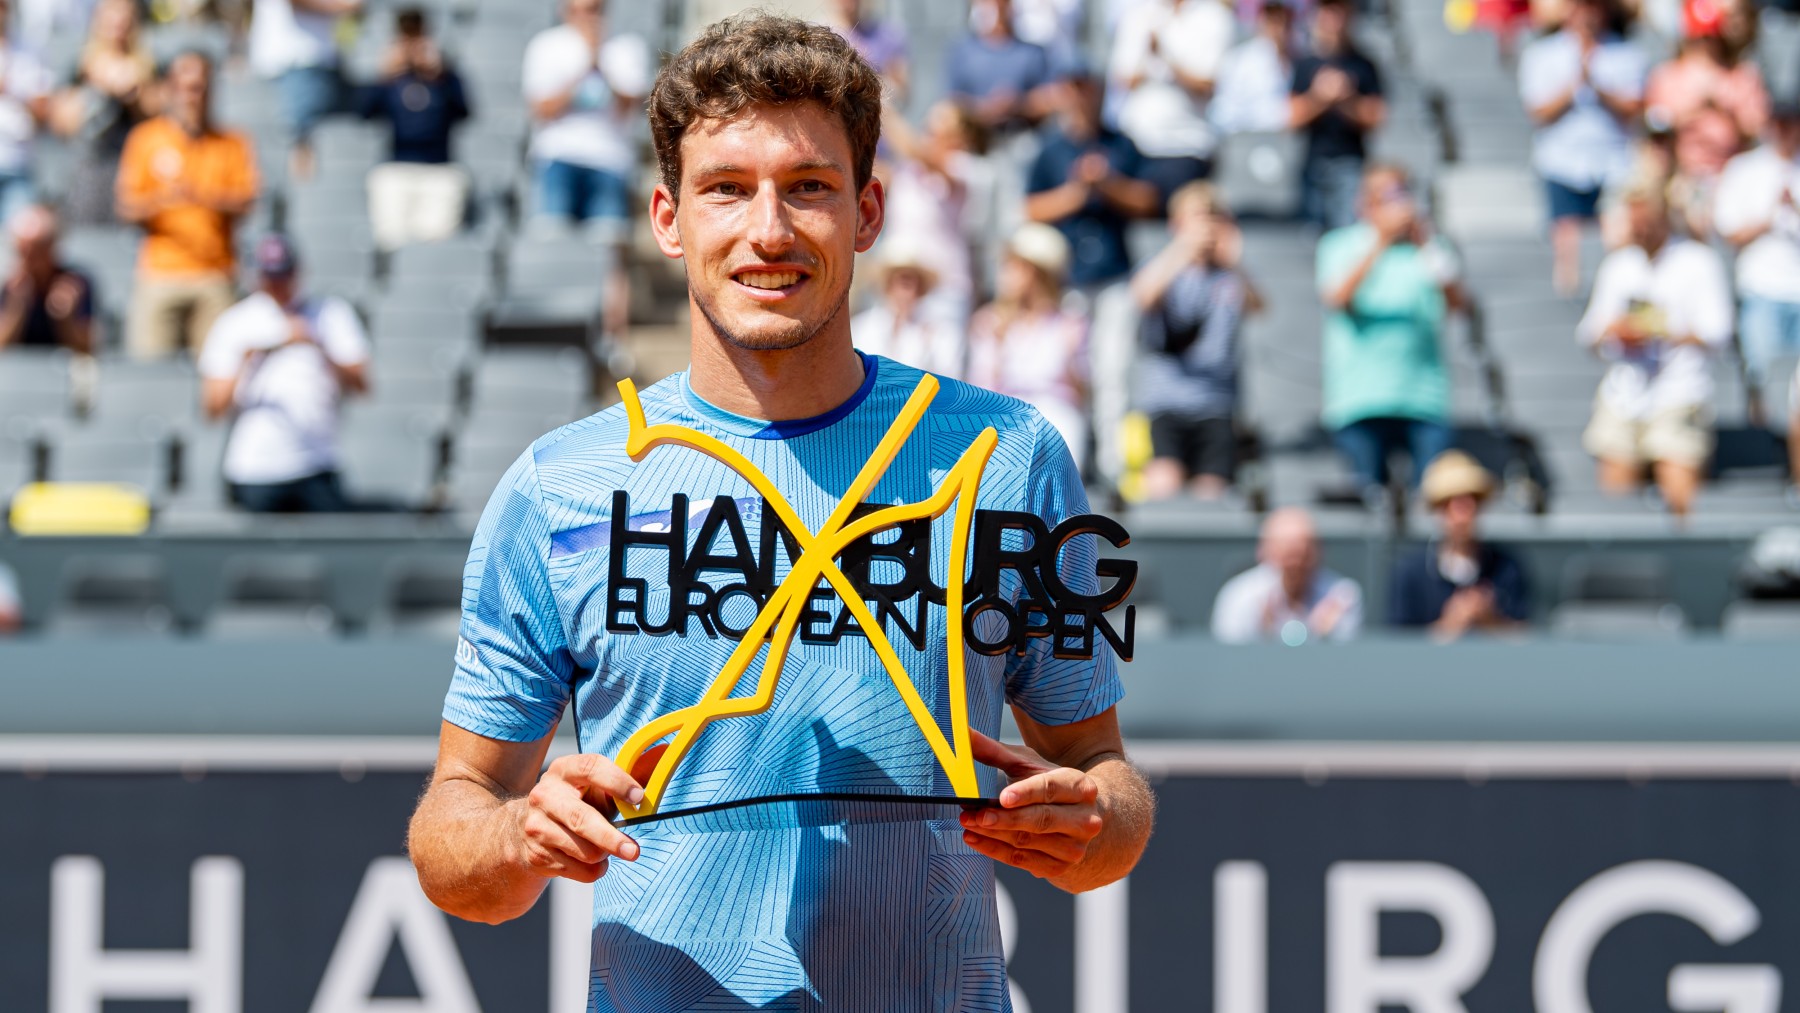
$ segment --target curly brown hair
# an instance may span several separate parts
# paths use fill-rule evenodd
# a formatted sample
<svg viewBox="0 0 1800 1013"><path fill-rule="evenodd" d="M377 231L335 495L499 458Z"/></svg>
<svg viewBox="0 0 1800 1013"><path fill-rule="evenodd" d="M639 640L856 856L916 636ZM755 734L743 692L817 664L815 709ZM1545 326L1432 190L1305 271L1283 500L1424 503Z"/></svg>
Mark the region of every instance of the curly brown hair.
<svg viewBox="0 0 1800 1013"><path fill-rule="evenodd" d="M751 11L721 20L707 27L661 70L649 99L649 120L661 178L673 199L678 199L682 167L680 144L684 132L698 119L731 117L752 104L785 105L812 101L839 117L849 141L858 191L870 181L881 126L882 84L878 75L837 32L825 26L760 11Z"/></svg>

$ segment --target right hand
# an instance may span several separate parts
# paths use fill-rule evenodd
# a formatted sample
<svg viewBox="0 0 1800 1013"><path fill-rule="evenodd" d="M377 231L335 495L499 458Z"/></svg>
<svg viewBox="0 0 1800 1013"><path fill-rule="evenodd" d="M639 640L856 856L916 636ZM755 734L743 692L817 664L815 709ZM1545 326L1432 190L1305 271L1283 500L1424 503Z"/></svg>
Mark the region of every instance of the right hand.
<svg viewBox="0 0 1800 1013"><path fill-rule="evenodd" d="M1403 242L1414 237L1418 225L1416 210L1410 202L1395 201L1384 204L1375 215L1372 222L1381 241L1385 244L1391 245Z"/></svg>
<svg viewBox="0 0 1800 1013"><path fill-rule="evenodd" d="M1352 93L1352 82L1346 73L1334 67L1324 67L1316 73L1309 91L1316 100L1327 105L1334 105L1348 98Z"/></svg>
<svg viewBox="0 0 1800 1013"><path fill-rule="evenodd" d="M518 808L517 838L514 843L521 863L533 873L549 878L560 877L591 884L605 874L611 856L634 862L640 853L637 843L610 823L610 815L616 812L615 798L639 805L644 797L642 787L610 759L597 753L562 756L554 760Z"/></svg>
<svg viewBox="0 0 1800 1013"><path fill-rule="evenodd" d="M1625 315L1616 320L1610 329L1614 338L1628 348L1636 347L1648 341L1651 335L1640 326L1635 318L1629 315Z"/></svg>

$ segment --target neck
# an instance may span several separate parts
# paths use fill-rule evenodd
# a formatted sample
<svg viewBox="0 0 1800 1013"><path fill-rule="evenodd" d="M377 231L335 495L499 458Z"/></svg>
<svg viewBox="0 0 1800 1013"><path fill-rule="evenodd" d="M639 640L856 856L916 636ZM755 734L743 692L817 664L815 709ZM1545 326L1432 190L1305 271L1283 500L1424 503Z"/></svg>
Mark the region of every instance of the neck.
<svg viewBox="0 0 1800 1013"><path fill-rule="evenodd" d="M841 309L823 330L803 345L786 350L756 351L744 350L718 337L697 307L693 313L689 383L697 395L716 406L742 416L773 421L804 419L827 413L850 399L864 380L864 367L851 342L847 308Z"/></svg>
<svg viewBox="0 0 1800 1013"><path fill-rule="evenodd" d="M207 123L204 115L192 115L179 111L174 111L170 114L177 124L190 136L197 137L206 132Z"/></svg>

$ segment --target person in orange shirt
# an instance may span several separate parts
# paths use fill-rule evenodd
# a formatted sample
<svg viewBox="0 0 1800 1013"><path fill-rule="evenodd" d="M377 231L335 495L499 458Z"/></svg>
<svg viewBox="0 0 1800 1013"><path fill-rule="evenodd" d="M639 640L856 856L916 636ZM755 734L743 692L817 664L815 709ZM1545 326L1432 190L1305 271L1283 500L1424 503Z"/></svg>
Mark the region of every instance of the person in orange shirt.
<svg viewBox="0 0 1800 1013"><path fill-rule="evenodd" d="M191 51L176 57L168 67L166 114L135 126L125 142L117 185L117 211L121 220L139 225L145 232L125 335L128 354L140 359L164 357L184 347L195 356L216 317L235 301L233 231L258 197L258 181L253 146L242 134L215 127L209 114L213 67L207 56Z"/></svg>

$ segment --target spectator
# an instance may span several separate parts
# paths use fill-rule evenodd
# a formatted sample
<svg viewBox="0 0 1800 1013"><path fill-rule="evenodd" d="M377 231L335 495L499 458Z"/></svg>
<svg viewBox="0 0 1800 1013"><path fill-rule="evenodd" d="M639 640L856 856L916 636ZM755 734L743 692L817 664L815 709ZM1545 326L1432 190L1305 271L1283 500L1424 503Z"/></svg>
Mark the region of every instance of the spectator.
<svg viewBox="0 0 1800 1013"><path fill-rule="evenodd" d="M38 129L48 121L53 82L50 73L31 53L14 42L10 36L11 0L0 0L0 224L33 201L35 196L33 177L34 139Z"/></svg>
<svg viewBox="0 0 1800 1013"><path fill-rule="evenodd" d="M1477 531L1480 510L1494 491L1494 479L1477 461L1460 451L1450 449L1427 466L1422 483L1422 496L1438 518L1439 538L1398 558L1392 574L1389 620L1396 627L1428 629L1439 640L1450 641L1472 632L1497 632L1522 627L1530 614L1524 569L1508 551L1480 540Z"/></svg>
<svg viewBox="0 0 1800 1013"><path fill-rule="evenodd" d="M897 22L868 17L863 0L834 0L828 15L830 25L850 43L893 90L890 101L899 102L906 95L909 83L908 43L905 29Z"/></svg>
<svg viewBox="0 0 1800 1013"><path fill-rule="evenodd" d="M1800 355L1800 203L1800 102L1776 106L1766 143L1729 161L1716 192L1712 221L1719 235L1739 251L1736 260L1736 281L1741 304L1738 332L1742 354L1753 384L1759 386L1770 377L1770 369L1784 356Z"/></svg>
<svg viewBox="0 0 1800 1013"><path fill-rule="evenodd" d="M965 108L947 100L932 105L921 133L890 108L884 115L884 138L888 159L877 170L888 186L883 223L883 242L900 241L911 248L931 251L932 264L939 278L929 298L937 315L963 322L972 308L975 283L970 245L985 213L991 210L994 183L991 168L984 159L986 133Z"/></svg>
<svg viewBox="0 0 1800 1013"><path fill-rule="evenodd" d="M1291 48L1293 10L1284 0L1264 0L1257 14L1255 35L1232 49L1223 61L1209 111L1214 124L1225 133L1286 131L1290 123L1289 94L1294 75Z"/></svg>
<svg viewBox="0 0 1800 1013"><path fill-rule="evenodd" d="M94 13L88 39L80 53L73 84L54 99L50 122L55 132L71 140L76 153L62 207L67 222L76 225L115 223L113 196L121 153L130 130L158 111L160 100L156 86L154 59L143 40L136 0L101 0Z"/></svg>
<svg viewBox="0 0 1800 1013"><path fill-rule="evenodd" d="M1650 466L1667 507L1679 518L1688 514L1712 448L1712 354L1728 346L1732 331L1733 302L1723 262L1715 252L1700 243L1672 235L1662 191L1654 186L1631 186L1621 198L1632 242L1608 254L1600 266L1589 305L1578 327L1577 338L1608 363L1583 445L1599 462L1599 484L1611 493L1636 491L1646 464Z"/></svg>
<svg viewBox="0 0 1800 1013"><path fill-rule="evenodd" d="M256 249L259 290L225 312L214 326L199 363L204 411L213 419L235 414L222 468L234 503L252 512L337 512L353 508L340 487L337 471L337 413L343 395L367 391L368 342L354 310L340 298L307 298L300 291L297 254L284 236L265 236Z"/></svg>
<svg viewBox="0 0 1800 1013"><path fill-rule="evenodd" d="M1062 284L1070 263L1069 244L1055 228L1028 222L1011 237L999 275L995 301L977 311L969 324L967 381L1030 402L1057 428L1077 462L1084 460L1087 440L1086 408L1088 319L1062 308Z"/></svg>
<svg viewBox="0 0 1800 1013"><path fill-rule="evenodd" d="M55 214L43 206L31 206L16 214L7 225L14 241L17 259L11 276L0 290L0 350L10 345L62 347L84 354L93 353L93 285L85 275L62 264L57 253L58 224Z"/></svg>
<svg viewBox="0 0 1800 1013"><path fill-rule="evenodd" d="M249 63L258 76L274 80L281 100L282 116L290 141L290 173L298 180L310 179L314 171L313 132L323 117L338 110L343 98L337 38L340 22L361 13L364 0L254 0L249 35Z"/></svg>
<svg viewBox="0 0 1800 1013"><path fill-rule="evenodd" d="M126 345L131 356L144 359L170 355L185 346L196 356L215 319L233 302L235 261L233 237L237 224L256 202L258 187L254 149L243 135L216 127L209 112L214 69L206 55L191 51L175 57L167 71L167 110L131 130L122 153L117 188L118 217L145 230L129 312Z"/></svg>
<svg viewBox="0 0 1800 1013"><path fill-rule="evenodd" d="M968 107L985 128L1005 134L1014 134L1045 117L1051 111L1055 79L1048 54L1042 47L1021 40L1013 34L1011 0L971 0L971 32L960 40L948 55L948 89L951 98Z"/></svg>
<svg viewBox="0 0 1800 1013"><path fill-rule="evenodd" d="M1127 220L1157 214L1162 200L1155 185L1141 178L1142 157L1129 139L1104 127L1100 120L1100 87L1091 76L1076 76L1057 86L1058 119L1028 172L1025 212L1029 221L1054 225L1064 235L1072 252L1069 281L1077 287L1091 289L1124 276L1131 269L1125 238Z"/></svg>
<svg viewBox="0 0 1800 1013"><path fill-rule="evenodd" d="M1390 455L1402 448L1409 450L1415 486L1425 465L1448 447L1449 380L1440 348L1440 333L1448 310L1460 310L1465 304L1452 255L1438 240L1429 237L1403 168L1376 164L1366 174L1361 202L1363 222L1325 234L1317 249L1317 280L1327 313L1324 325L1323 376L1324 421L1365 489L1388 485Z"/></svg>
<svg viewBox="0 0 1800 1013"><path fill-rule="evenodd" d="M1352 36L1353 7L1350 0L1320 0L1312 24L1312 51L1295 59L1290 102L1290 127L1305 134L1302 179L1304 212L1311 221L1327 230L1348 226L1354 220L1358 188L1366 156L1366 139L1386 118L1383 82L1375 64L1359 51Z"/></svg>
<svg viewBox="0 0 1800 1013"><path fill-rule="evenodd" d="M1153 458L1143 470L1144 491L1150 499L1170 499L1186 486L1197 498L1219 497L1235 478L1237 436L1235 430L1239 361L1239 329L1255 299L1249 283L1238 267L1242 238L1213 186L1195 182L1178 190L1169 202L1173 242L1141 268L1132 281L1132 294L1140 309L1142 347L1135 393L1138 409L1150 417Z"/></svg>
<svg viewBox="0 0 1800 1013"><path fill-rule="evenodd" d="M1754 63L1733 59L1722 36L1723 17L1713 0L1688 5L1689 12L1704 10L1714 12L1707 18L1690 17L1690 34L1682 41L1679 55L1652 71L1645 90L1646 120L1653 130L1672 132L1674 142L1675 192L1691 235L1708 236L1713 188L1727 161L1763 132L1769 113L1769 98Z"/></svg>
<svg viewBox="0 0 1800 1013"><path fill-rule="evenodd" d="M1165 199L1183 184L1209 176L1217 139L1206 112L1224 58L1234 38L1235 24L1231 11L1221 0L1152 0L1135 8L1122 22L1113 47L1110 74L1113 86L1122 97L1117 119L1122 131L1145 156L1141 170L1143 177L1155 183Z"/></svg>
<svg viewBox="0 0 1800 1013"><path fill-rule="evenodd" d="M1043 47L1055 72L1067 74L1082 63L1081 46L1085 25L1085 0L1012 0L1010 20L1014 34L1023 41Z"/></svg>
<svg viewBox="0 0 1800 1013"><path fill-rule="evenodd" d="M369 213L377 246L387 251L412 243L437 241L455 233L463 222L470 183L466 171L451 162L451 131L470 114L461 79L429 36L423 9L407 8L396 15L396 39L384 59L382 82L363 91L359 111L365 119L386 118L392 127L389 160L371 169L368 179Z"/></svg>
<svg viewBox="0 0 1800 1013"><path fill-rule="evenodd" d="M563 0L561 25L545 30L531 40L524 56L523 90L537 124L529 151L536 164L537 216L590 224L614 231L625 228L633 212L632 177L637 160L633 129L642 116L642 103L649 90L652 66L649 52L642 38L628 33L607 37L602 0Z"/></svg>
<svg viewBox="0 0 1800 1013"><path fill-rule="evenodd" d="M1581 283L1580 237L1583 224L1595 221L1602 187L1623 180L1631 165L1631 130L1643 109L1645 65L1639 50L1620 36L1617 16L1608 0L1571 0L1565 27L1526 46L1519 63L1520 92L1525 108L1537 126L1532 163L1545 182L1552 232L1554 285L1559 293L1573 295Z"/></svg>
<svg viewBox="0 0 1800 1013"><path fill-rule="evenodd" d="M1212 634L1216 640L1230 645L1280 641L1294 647L1311 640L1349 641L1359 634L1363 618L1362 590L1355 581L1320 566L1318 538L1311 516L1302 509L1289 507L1271 513L1262 526L1256 566L1229 579L1216 596L1212 617Z"/></svg>
<svg viewBox="0 0 1800 1013"><path fill-rule="evenodd" d="M856 347L938 375L959 378L963 376L964 340L961 325L963 317L947 317L930 304L928 297L939 282L938 273L930 266L923 249L894 236L885 240L877 264L877 283L880 289L879 301L852 319L852 334Z"/></svg>

